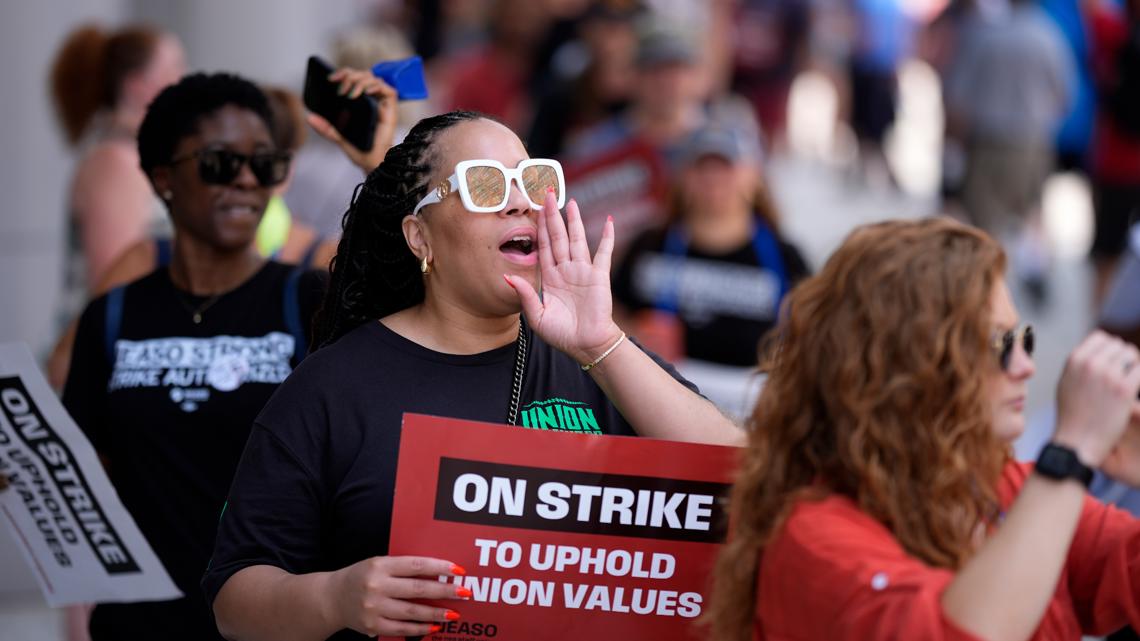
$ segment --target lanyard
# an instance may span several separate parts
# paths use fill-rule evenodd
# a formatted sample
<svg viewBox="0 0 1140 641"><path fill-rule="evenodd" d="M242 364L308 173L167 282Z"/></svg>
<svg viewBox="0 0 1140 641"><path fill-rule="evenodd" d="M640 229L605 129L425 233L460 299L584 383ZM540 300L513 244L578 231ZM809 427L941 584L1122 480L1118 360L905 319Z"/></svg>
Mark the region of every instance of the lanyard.
<svg viewBox="0 0 1140 641"><path fill-rule="evenodd" d="M662 252L668 259L670 274L654 301L654 307L659 310L677 314L679 310L679 297L682 271L689 245L688 235L682 230L680 225L672 225L667 231ZM765 221L755 217L752 241L753 250L761 268L771 272L777 277L779 289L776 301L777 306L790 288L778 241L775 235Z"/></svg>

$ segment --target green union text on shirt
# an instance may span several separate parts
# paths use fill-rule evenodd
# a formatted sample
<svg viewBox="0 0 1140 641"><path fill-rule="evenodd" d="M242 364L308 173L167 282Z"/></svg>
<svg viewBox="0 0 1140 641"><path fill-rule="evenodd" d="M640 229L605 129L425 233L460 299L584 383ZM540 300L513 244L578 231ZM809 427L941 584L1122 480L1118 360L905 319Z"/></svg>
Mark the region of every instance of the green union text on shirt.
<svg viewBox="0 0 1140 641"><path fill-rule="evenodd" d="M522 426L533 429L554 430L595 434L603 434L591 407L584 403L572 401L560 398L553 398L545 401L534 401L523 407L520 412Z"/></svg>

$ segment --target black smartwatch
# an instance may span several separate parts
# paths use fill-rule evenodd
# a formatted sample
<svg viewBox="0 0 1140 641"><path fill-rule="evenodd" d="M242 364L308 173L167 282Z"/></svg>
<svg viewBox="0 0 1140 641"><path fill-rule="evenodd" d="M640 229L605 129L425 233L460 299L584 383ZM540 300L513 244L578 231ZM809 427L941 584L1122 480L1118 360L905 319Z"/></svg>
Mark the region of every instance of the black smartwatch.
<svg viewBox="0 0 1140 641"><path fill-rule="evenodd" d="M1035 471L1045 477L1057 480L1063 480L1074 479L1079 481L1087 488L1090 484L1094 475L1093 469L1082 463L1074 450L1055 443L1049 443L1042 449L1035 466Z"/></svg>

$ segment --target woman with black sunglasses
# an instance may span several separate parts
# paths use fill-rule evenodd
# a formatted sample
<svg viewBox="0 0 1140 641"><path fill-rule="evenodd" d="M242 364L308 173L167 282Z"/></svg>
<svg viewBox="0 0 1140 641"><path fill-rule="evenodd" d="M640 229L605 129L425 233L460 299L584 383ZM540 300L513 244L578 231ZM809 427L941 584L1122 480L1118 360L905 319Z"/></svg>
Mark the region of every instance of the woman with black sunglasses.
<svg viewBox="0 0 1140 641"><path fill-rule="evenodd" d="M1085 490L1096 468L1131 483L1140 483L1140 448L1126 432L1140 389L1140 350L1098 331L1072 351L1057 389L1057 428L1035 465L1013 462L1010 445L1024 430L1027 380L1033 375L1033 331L1021 324L1005 281L1005 257L998 243L981 231L946 219L883 222L855 230L818 274L793 290L774 333L766 386L751 418L750 440L732 496L729 539L717 566L712 607L707 613L714 641L892 640L896 639L1076 641L1140 623L1140 520L1092 499Z"/></svg>
<svg viewBox="0 0 1140 641"><path fill-rule="evenodd" d="M171 262L146 276L93 301L81 317L70 372L64 391L64 404L105 461L119 495L185 597L167 602L97 605L90 623L92 639L220 639L198 586L213 547L217 521L254 416L307 352L311 316L321 297L321 278L314 272L262 258L255 247L255 233L273 190L288 174L290 155L275 148L267 96L251 82L229 74L194 74L165 90L151 103L138 135L141 165L174 224ZM348 80L349 88L387 96L392 91L362 71ZM375 157L361 161L377 163L387 144L377 143Z"/></svg>
<svg viewBox="0 0 1140 641"><path fill-rule="evenodd" d="M204 586L222 632L237 639L348 639L429 634L463 612L414 603L413 598L461 599L471 593L436 578L464 572L445 559L388 556L393 490L402 414L412 412L583 433L637 435L688 441L737 443L743 434L674 372L626 337L613 321L608 268L615 238L611 221L592 257L577 206L567 198L562 170L556 160L530 159L519 138L502 124L471 112L454 112L422 120L365 180L347 215L318 334L320 348L290 378L258 418L232 488Z"/></svg>

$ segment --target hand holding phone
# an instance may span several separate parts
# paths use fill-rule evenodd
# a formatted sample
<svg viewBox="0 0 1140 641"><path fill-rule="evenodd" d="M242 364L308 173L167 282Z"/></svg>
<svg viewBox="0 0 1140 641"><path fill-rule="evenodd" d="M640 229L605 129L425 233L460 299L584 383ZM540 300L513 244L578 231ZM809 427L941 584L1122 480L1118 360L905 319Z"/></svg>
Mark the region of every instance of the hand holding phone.
<svg viewBox="0 0 1140 641"><path fill-rule="evenodd" d="M335 71L316 56L310 58L304 93L304 103L312 112L308 118L309 124L321 135L337 144L353 162L368 172L377 166L392 143L397 120L396 91L382 80L367 71L344 68Z"/></svg>
<svg viewBox="0 0 1140 641"><path fill-rule="evenodd" d="M350 87L344 82L344 78L333 79L335 73L332 67L316 56L309 57L303 97L306 107L326 120L349 142L362 151L368 152L374 144L373 136L379 118L377 99L360 91L359 84Z"/></svg>

